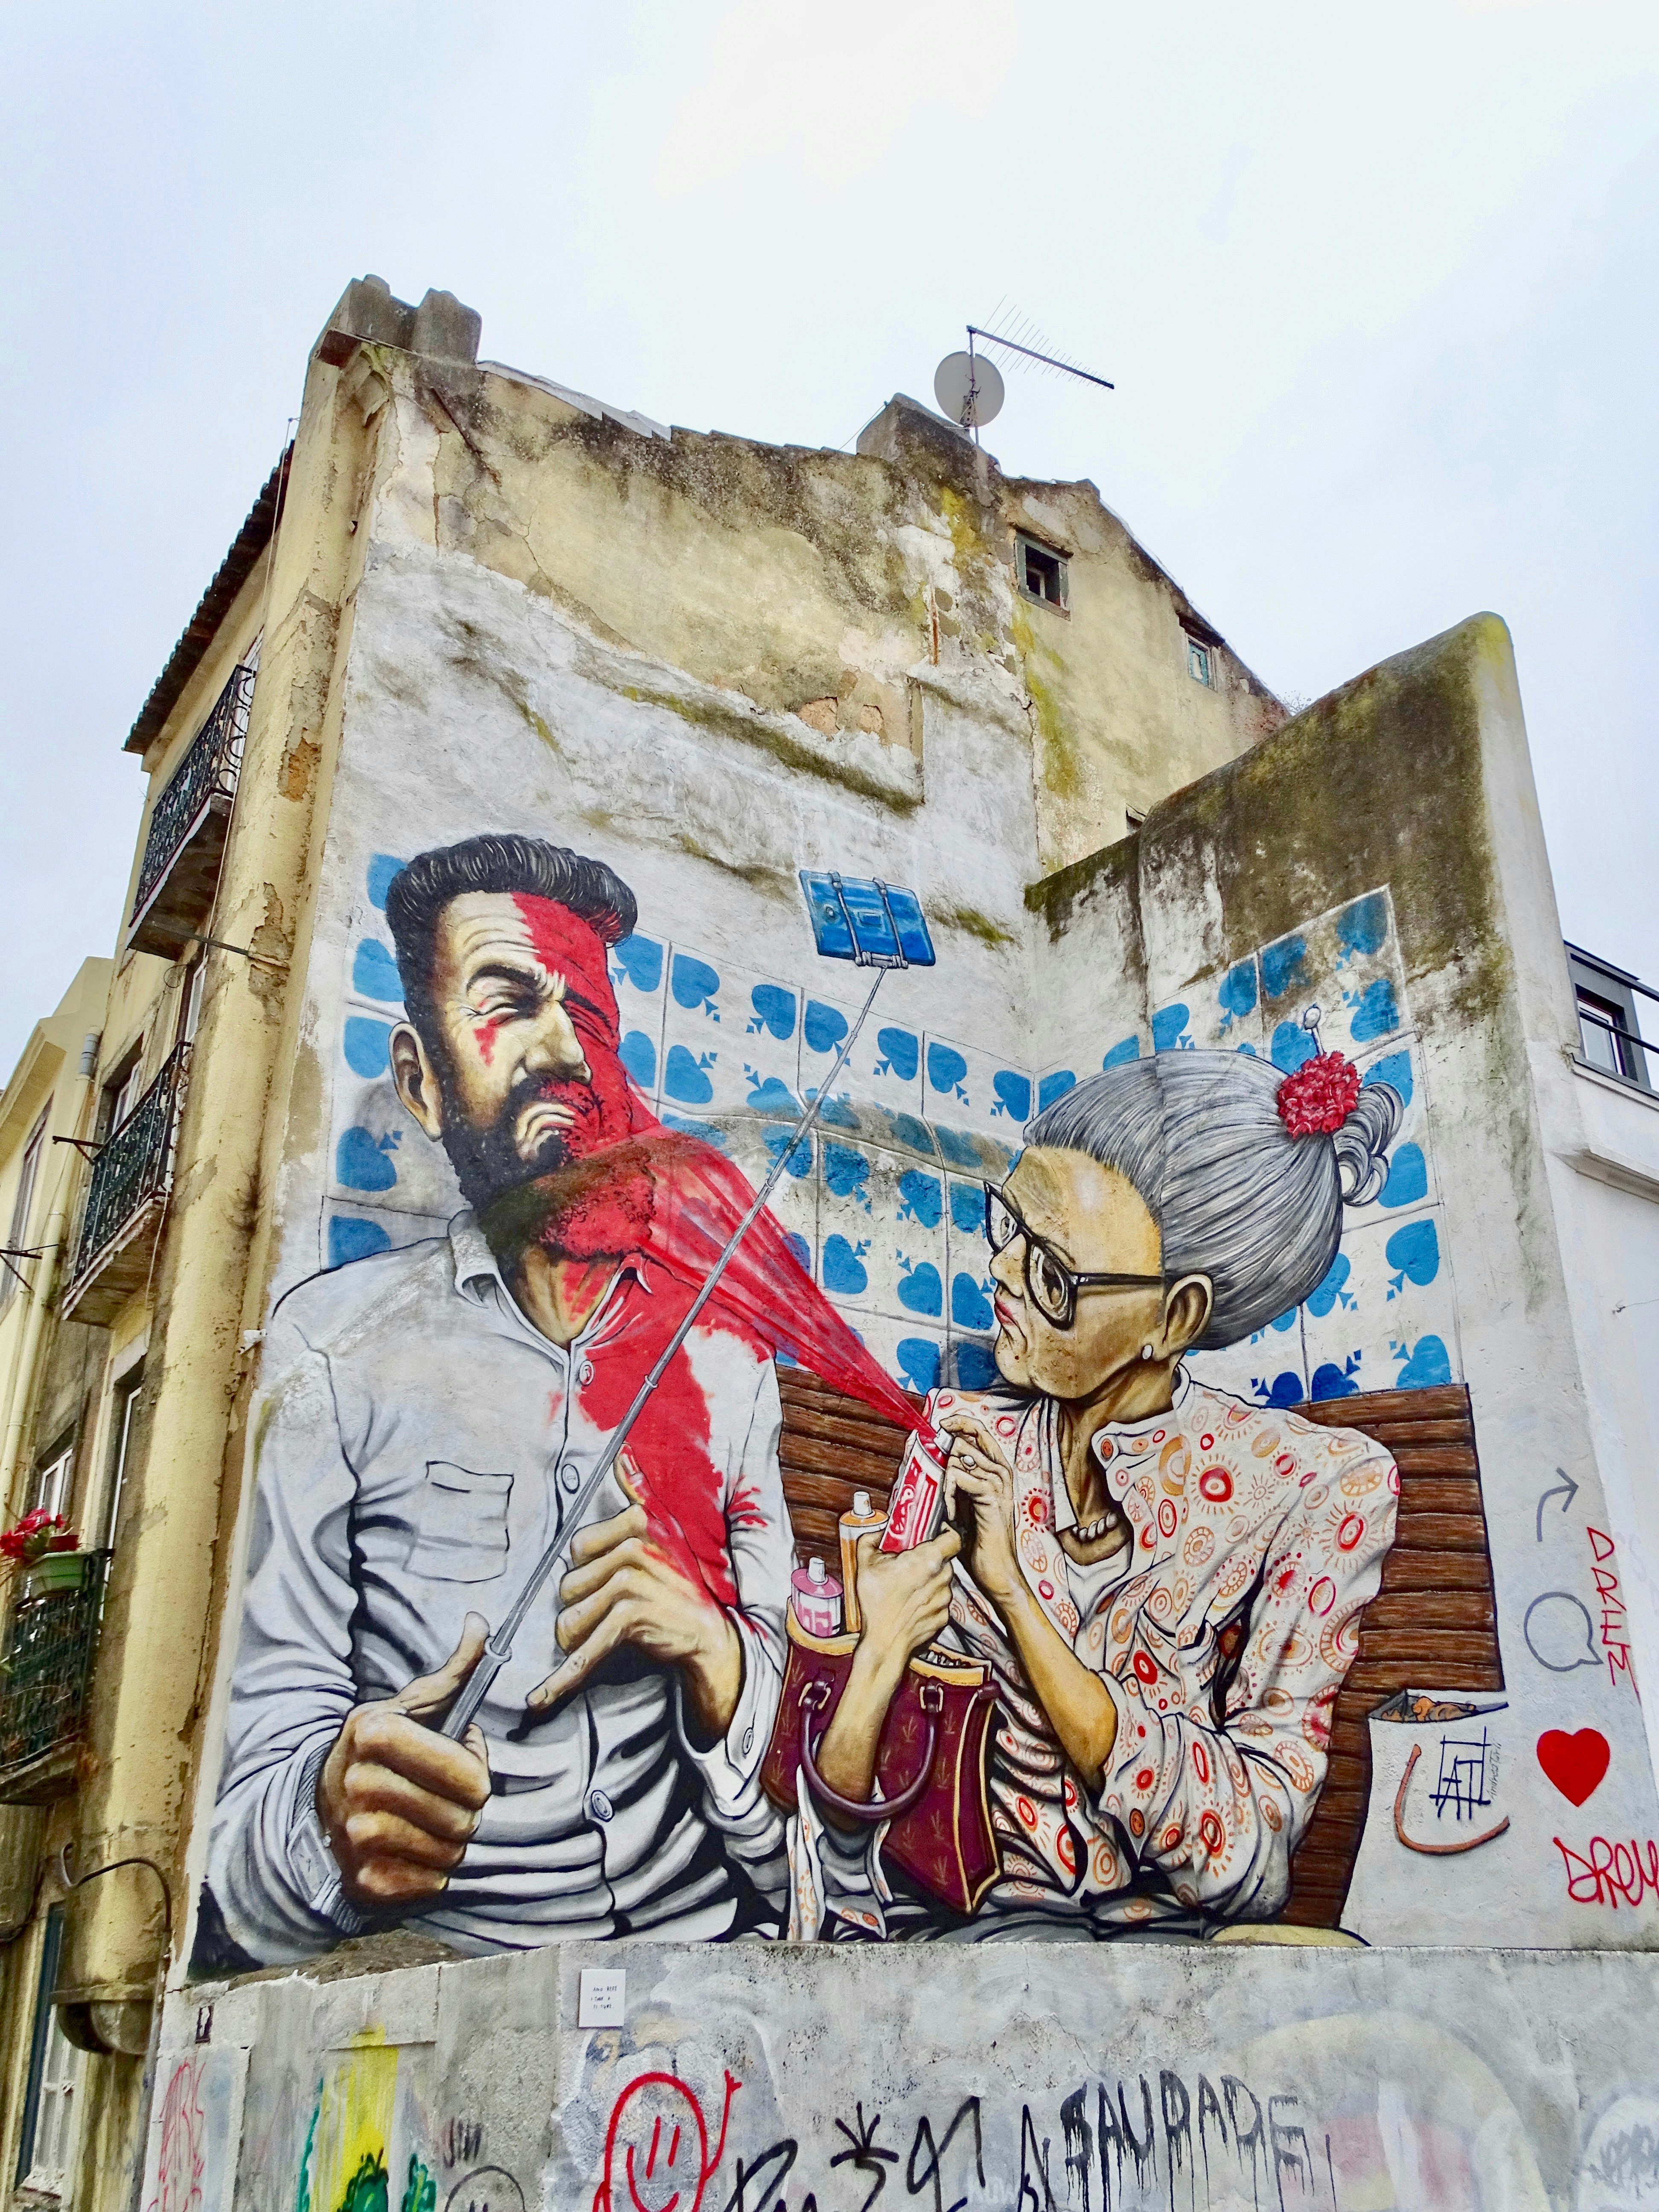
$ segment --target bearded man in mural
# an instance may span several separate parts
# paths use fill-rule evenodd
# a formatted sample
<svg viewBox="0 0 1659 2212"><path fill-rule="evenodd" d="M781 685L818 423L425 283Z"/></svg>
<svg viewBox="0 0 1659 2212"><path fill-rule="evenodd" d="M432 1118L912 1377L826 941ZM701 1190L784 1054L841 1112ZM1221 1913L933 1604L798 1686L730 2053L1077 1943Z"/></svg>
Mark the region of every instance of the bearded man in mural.
<svg viewBox="0 0 1659 2212"><path fill-rule="evenodd" d="M608 866L523 836L484 836L418 856L392 881L386 902L408 1012L389 1045L398 1097L422 1131L447 1151L467 1206L445 1236L313 1277L281 1300L267 1334L267 1371L281 1377L260 1419L254 1528L204 1916L205 1962L294 1960L387 1921L410 1920L465 1951L641 1931L690 1938L781 1930L782 1826L757 1783L777 1705L792 1548L776 1456L781 1416L773 1359L781 1349L901 1420L910 1408L801 1269L771 1216L763 1213L656 1390L580 1532L564 1516L753 1194L714 1147L659 1127L622 1067L607 951L635 927L635 896ZM569 1539L569 1571L544 1585L464 1742L436 1730L545 1547Z"/></svg>
<svg viewBox="0 0 1659 2212"><path fill-rule="evenodd" d="M896 1556L861 1538L855 1588L865 1626L843 1693L817 1753L823 1801L801 1796L790 1835L795 1936L1114 1940L1204 1936L1228 1922L1271 1919L1287 1900L1291 1865L1323 1782L1333 1710L1395 1532L1399 1477L1387 1450L1360 1432L1326 1427L1205 1385L1184 1364L1188 1352L1237 1344L1308 1297L1337 1255L1345 1207L1379 1195L1402 1101L1332 1053L1288 1077L1249 1054L1176 1051L1109 1070L1079 1085L1036 1118L1007 1181L986 1193L1000 1388L933 1393L927 1412L952 1442L943 1487L957 1528ZM867 1805L884 1718L912 1652L931 1644L983 1664L999 1692L988 1786L1000 1875L971 1917L957 1917L883 1860L878 1833L838 1820L836 1808Z"/></svg>

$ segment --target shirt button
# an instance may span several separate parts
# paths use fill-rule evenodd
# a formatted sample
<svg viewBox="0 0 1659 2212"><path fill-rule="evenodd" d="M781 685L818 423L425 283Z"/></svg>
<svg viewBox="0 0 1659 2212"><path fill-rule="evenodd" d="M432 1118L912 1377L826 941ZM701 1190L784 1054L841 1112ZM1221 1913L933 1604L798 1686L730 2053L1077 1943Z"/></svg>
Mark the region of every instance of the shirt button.
<svg viewBox="0 0 1659 2212"><path fill-rule="evenodd" d="M579 1367L577 1377L580 1385L585 1387L592 1382L594 1372L592 1364L590 1360L585 1358Z"/></svg>
<svg viewBox="0 0 1659 2212"><path fill-rule="evenodd" d="M612 1817L614 1808L607 1794L602 1789L595 1789L589 1795L587 1807L591 1818L599 1822L608 1822Z"/></svg>
<svg viewBox="0 0 1659 2212"><path fill-rule="evenodd" d="M567 1463L561 1471L561 1480L567 1492L573 1493L580 1487L580 1470L574 1464Z"/></svg>

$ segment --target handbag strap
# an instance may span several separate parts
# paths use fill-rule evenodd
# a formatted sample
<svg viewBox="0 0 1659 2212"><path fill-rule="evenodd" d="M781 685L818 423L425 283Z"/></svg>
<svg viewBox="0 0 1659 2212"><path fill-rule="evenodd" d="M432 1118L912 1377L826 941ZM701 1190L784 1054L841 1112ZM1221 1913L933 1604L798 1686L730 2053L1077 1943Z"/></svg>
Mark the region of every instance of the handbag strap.
<svg viewBox="0 0 1659 2212"><path fill-rule="evenodd" d="M926 1734L920 1768L913 1782L894 1796L862 1802L844 1797L824 1781L817 1767L811 1739L810 1709L804 1712L799 1742L801 1767L811 1792L826 1808L845 1819L870 1826L898 1819L920 1801L929 1783L937 1745L936 1716L943 1705L943 1694L938 1684L922 1683L920 1703L926 1717Z"/></svg>

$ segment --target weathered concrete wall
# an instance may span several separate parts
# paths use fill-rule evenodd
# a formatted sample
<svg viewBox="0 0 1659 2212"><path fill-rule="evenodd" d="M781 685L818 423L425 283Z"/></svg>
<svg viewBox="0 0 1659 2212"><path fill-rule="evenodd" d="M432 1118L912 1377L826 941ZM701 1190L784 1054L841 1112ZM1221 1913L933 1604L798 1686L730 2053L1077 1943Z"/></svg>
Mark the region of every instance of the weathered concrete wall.
<svg viewBox="0 0 1659 2212"><path fill-rule="evenodd" d="M1642 2027L1659 1998L1659 1965L1640 1957L1020 1946L1013 1949L692 1949L629 1944L560 1950L319 1983L293 1978L181 1994L169 2001L143 2202L161 2212L289 2212L295 2203L609 2212L848 2212L881 2202L1012 2212L1091 2208L1406 2212L1639 2212L1659 2182L1659 2076ZM596 1967L626 1978L617 2026L579 2026L580 1975Z"/></svg>

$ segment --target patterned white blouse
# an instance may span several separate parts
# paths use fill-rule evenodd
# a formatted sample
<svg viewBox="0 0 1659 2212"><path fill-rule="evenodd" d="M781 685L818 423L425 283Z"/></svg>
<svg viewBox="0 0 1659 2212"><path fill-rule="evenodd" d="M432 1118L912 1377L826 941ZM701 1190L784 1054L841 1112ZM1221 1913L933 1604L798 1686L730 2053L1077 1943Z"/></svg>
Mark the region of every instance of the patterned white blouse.
<svg viewBox="0 0 1659 2212"><path fill-rule="evenodd" d="M1103 1428L1092 1447L1132 1539L1110 1561L1084 1568L1070 1561L1058 1538L1074 1521L1060 1458L1055 1401L1002 1391L933 1394L933 1418L970 1407L991 1423L1015 1469L1018 1553L1027 1580L1056 1631L1109 1690L1118 1714L1115 1744L1097 1795L1071 1770L993 1608L957 1561L945 1642L991 1666L1001 1700L991 1756L990 1798L1003 1872L968 1932L992 1934L1012 1921L1109 1938L1142 1925L1200 1932L1222 1920L1270 1918L1286 1901L1291 1859L1325 1776L1333 1706L1358 1645L1358 1613L1376 1591L1394 1534L1400 1476L1387 1450L1364 1435L1248 1403L1200 1383L1182 1370L1170 1410L1152 1419ZM827 1826L804 1789L790 1831L793 1936L939 1934L948 1917L893 1892L880 1863L881 1829L853 1838Z"/></svg>

